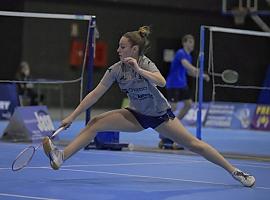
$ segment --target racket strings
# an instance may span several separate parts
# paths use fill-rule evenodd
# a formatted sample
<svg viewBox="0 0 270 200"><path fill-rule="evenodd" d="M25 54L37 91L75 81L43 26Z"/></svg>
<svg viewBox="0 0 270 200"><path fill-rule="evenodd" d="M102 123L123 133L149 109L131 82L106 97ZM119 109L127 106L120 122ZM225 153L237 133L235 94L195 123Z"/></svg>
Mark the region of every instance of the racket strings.
<svg viewBox="0 0 270 200"><path fill-rule="evenodd" d="M12 164L12 169L13 171L17 171L23 168L29 164L33 157L36 151L42 144L41 142L38 146L34 147L35 146L30 146L26 148L22 151L18 155L15 159ZM55 132L54 131L50 137L51 139L55 137L57 135L66 128L64 127L59 127Z"/></svg>
<svg viewBox="0 0 270 200"><path fill-rule="evenodd" d="M31 146L25 149L19 154L15 160L12 165L12 170L15 171L19 170L26 166L32 159L35 152L35 147Z"/></svg>
<svg viewBox="0 0 270 200"><path fill-rule="evenodd" d="M222 78L224 82L229 83L236 83L238 80L238 73L236 71L230 70L225 70L222 74Z"/></svg>

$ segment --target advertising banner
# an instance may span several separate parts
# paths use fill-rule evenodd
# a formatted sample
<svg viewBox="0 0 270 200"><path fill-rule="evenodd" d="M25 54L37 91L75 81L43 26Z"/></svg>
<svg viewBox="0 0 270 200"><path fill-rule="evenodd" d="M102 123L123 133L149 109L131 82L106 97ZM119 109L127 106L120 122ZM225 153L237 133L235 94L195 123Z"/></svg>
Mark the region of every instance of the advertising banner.
<svg viewBox="0 0 270 200"><path fill-rule="evenodd" d="M205 126L206 127L211 127L226 128L230 128L232 123L232 117L234 113L235 107L235 106L229 103L221 102L210 103L206 119Z"/></svg>
<svg viewBox="0 0 270 200"><path fill-rule="evenodd" d="M192 126L196 126L197 120L198 105L194 104L193 103L191 108L190 108L188 112L181 121L184 125ZM202 121L202 124L204 124L209 105L208 103L204 103L203 105L202 103L202 119L201 117Z"/></svg>
<svg viewBox="0 0 270 200"><path fill-rule="evenodd" d="M17 89L16 84L10 83L1 83L0 86L0 120L9 120L11 117L13 113L16 106L19 106L19 101L17 93Z"/></svg>
<svg viewBox="0 0 270 200"><path fill-rule="evenodd" d="M206 119L205 126L208 127L230 128L235 129L249 129L251 125L253 115L255 111L256 105L256 104L239 103L223 102L215 102L210 104Z"/></svg>
<svg viewBox="0 0 270 200"><path fill-rule="evenodd" d="M240 103L234 103L234 107L235 107L234 113L232 117L232 121L231 128L234 129L250 129L251 127L252 119L255 112L256 106L256 104Z"/></svg>
<svg viewBox="0 0 270 200"><path fill-rule="evenodd" d="M40 141L44 136L48 136L52 134L52 133L55 129L52 121L49 114L46 106L26 106L24 107L17 107L14 112L6 129L4 130L3 139L7 139L21 141L33 141L31 142Z"/></svg>
<svg viewBox="0 0 270 200"><path fill-rule="evenodd" d="M252 121L252 124L251 128L257 130L261 130L270 131L270 105L257 105Z"/></svg>

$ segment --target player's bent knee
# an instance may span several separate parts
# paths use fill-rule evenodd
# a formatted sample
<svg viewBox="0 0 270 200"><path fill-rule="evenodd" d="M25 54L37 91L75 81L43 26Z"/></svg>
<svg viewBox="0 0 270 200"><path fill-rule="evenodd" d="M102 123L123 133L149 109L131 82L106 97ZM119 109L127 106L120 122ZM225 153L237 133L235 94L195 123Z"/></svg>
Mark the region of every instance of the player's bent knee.
<svg viewBox="0 0 270 200"><path fill-rule="evenodd" d="M101 120L105 118L102 116L95 116L97 117L93 117L87 125L87 129L91 132L97 132L104 131L104 124L106 127L106 123L105 120Z"/></svg>
<svg viewBox="0 0 270 200"><path fill-rule="evenodd" d="M204 151L205 147L204 143L198 140L193 140L195 141L190 142L190 144L188 144L187 148L191 151L196 153L200 153L200 152Z"/></svg>
<svg viewBox="0 0 270 200"><path fill-rule="evenodd" d="M101 117L95 116L97 117L93 117L87 124L87 128L93 130L95 130L97 128L100 121Z"/></svg>
<svg viewBox="0 0 270 200"><path fill-rule="evenodd" d="M101 116L97 116L93 117L88 123L87 126L91 126L90 127L98 123L103 117Z"/></svg>

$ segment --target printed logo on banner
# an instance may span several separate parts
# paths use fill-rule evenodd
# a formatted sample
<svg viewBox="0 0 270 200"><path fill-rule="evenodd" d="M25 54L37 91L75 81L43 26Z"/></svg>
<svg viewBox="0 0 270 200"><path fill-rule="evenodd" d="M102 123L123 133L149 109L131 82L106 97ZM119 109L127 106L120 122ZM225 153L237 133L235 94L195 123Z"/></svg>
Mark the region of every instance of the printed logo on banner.
<svg viewBox="0 0 270 200"><path fill-rule="evenodd" d="M6 83L1 83L0 86L0 120L9 120L14 111L15 107L19 105L19 102L17 93L17 89L16 84Z"/></svg>
<svg viewBox="0 0 270 200"><path fill-rule="evenodd" d="M235 105L228 103L215 102L210 104L207 115L205 125L207 127L212 127L229 128L231 127L232 121L233 116L235 108Z"/></svg>
<svg viewBox="0 0 270 200"><path fill-rule="evenodd" d="M252 121L252 117L255 111L256 105L257 104L236 103L226 102L216 102L210 105L206 121L205 126L212 127L230 128L237 129L249 129Z"/></svg>
<svg viewBox="0 0 270 200"><path fill-rule="evenodd" d="M184 125L195 126L197 122L197 118L198 106L197 106L194 104L192 104L192 106L189 110L188 112L181 121ZM201 118L202 124L203 124L206 118L207 111L209 106L209 104L205 103L202 106L202 111L201 116L202 114Z"/></svg>
<svg viewBox="0 0 270 200"><path fill-rule="evenodd" d="M32 140L39 140L46 135L50 135L53 130L54 130L54 126L52 121L47 111L47 107L45 106L27 106L25 107L20 107L21 112L20 110L22 117L23 115L23 120L26 126L32 135Z"/></svg>
<svg viewBox="0 0 270 200"><path fill-rule="evenodd" d="M232 124L231 128L242 129L249 129L251 125L252 121L252 118L254 114L256 108L256 104L251 104L235 103L235 111L233 117Z"/></svg>
<svg viewBox="0 0 270 200"><path fill-rule="evenodd" d="M9 101L0 101L0 110L3 110L1 111L2 113L2 118L4 118L9 119L11 116L11 112L9 112L11 102Z"/></svg>
<svg viewBox="0 0 270 200"><path fill-rule="evenodd" d="M258 130L270 130L270 106L268 105L257 105L256 109L252 122L252 128Z"/></svg>
<svg viewBox="0 0 270 200"><path fill-rule="evenodd" d="M8 110L11 103L10 101L0 101L0 109L3 110Z"/></svg>
<svg viewBox="0 0 270 200"><path fill-rule="evenodd" d="M45 111L41 110L37 111L39 112L34 112L34 114L37 120L37 126L41 132L46 131L53 131L54 129L54 127L51 119L49 115Z"/></svg>

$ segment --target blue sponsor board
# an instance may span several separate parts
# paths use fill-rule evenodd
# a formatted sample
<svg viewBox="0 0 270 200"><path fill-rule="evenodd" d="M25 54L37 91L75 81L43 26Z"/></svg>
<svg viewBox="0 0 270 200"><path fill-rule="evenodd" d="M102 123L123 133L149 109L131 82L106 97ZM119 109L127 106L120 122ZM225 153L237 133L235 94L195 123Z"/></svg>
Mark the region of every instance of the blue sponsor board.
<svg viewBox="0 0 270 200"><path fill-rule="evenodd" d="M8 139L20 141L22 140L35 142L39 141L45 136L50 136L55 129L52 121L49 114L46 106L26 106L24 107L17 107L15 110L14 114L13 114L7 127L4 131L4 136L3 134L4 139Z"/></svg>
<svg viewBox="0 0 270 200"><path fill-rule="evenodd" d="M20 113L23 119L23 121L27 129L30 131L32 140L36 140L41 138L45 136L46 135L51 135L52 131L54 131L54 126L49 114L46 106L29 106L25 107L18 107L18 110L20 110Z"/></svg>
<svg viewBox="0 0 270 200"><path fill-rule="evenodd" d="M197 120L198 105L193 103L192 106L184 117L181 121L184 125L192 126L196 126ZM208 103L203 103L202 106L202 114L201 116L202 124L204 124L206 117L209 105Z"/></svg>
<svg viewBox="0 0 270 200"><path fill-rule="evenodd" d="M270 131L270 105L257 105L252 121L252 125L251 128L257 130L259 130Z"/></svg>
<svg viewBox="0 0 270 200"><path fill-rule="evenodd" d="M220 102L210 103L206 119L205 126L208 127L215 127L226 128L230 128L231 126L232 118L234 111L234 105L227 103Z"/></svg>
<svg viewBox="0 0 270 200"><path fill-rule="evenodd" d="M12 83L1 83L0 86L0 120L9 120L11 117L13 113L16 106L19 106L19 101L17 93L17 89L16 84Z"/></svg>
<svg viewBox="0 0 270 200"><path fill-rule="evenodd" d="M205 127L227 128L240 129L249 129L252 122L252 118L255 111L256 105L256 104L235 103L227 102L215 102L210 104L207 115L205 125Z"/></svg>
<svg viewBox="0 0 270 200"><path fill-rule="evenodd" d="M231 128L240 129L248 129L250 128L252 123L252 119L254 115L256 107L256 104L244 103L234 103L235 108L234 115L233 115Z"/></svg>

